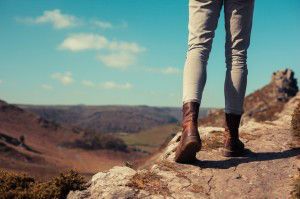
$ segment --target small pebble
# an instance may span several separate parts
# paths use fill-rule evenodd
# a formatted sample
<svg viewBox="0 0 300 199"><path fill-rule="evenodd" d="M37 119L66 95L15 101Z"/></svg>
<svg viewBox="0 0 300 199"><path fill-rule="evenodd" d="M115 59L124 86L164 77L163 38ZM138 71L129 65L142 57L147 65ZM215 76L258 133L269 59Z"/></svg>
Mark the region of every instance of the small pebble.
<svg viewBox="0 0 300 199"><path fill-rule="evenodd" d="M241 175L237 173L235 173L232 178L235 179L240 179L241 177Z"/></svg>

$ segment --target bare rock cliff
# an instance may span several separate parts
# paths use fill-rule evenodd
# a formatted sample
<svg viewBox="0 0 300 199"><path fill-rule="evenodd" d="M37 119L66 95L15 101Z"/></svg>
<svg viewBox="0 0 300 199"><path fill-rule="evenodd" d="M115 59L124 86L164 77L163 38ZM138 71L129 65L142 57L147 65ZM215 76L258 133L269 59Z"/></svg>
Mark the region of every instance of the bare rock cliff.
<svg viewBox="0 0 300 199"><path fill-rule="evenodd" d="M192 164L178 164L173 161L175 149L180 139L180 132L173 138L165 149L155 157L151 159L151 166L147 168L135 170L125 166L117 166L106 172L100 172L93 176L89 183L88 189L81 191L70 192L67 199L85 198L198 198L289 198L294 188L295 178L299 177L300 162L299 164L300 146L298 140L295 143L295 138L292 132L291 124L293 112L300 107L300 92L295 96L293 88L287 91L284 91L284 95L276 100L288 99L288 102L284 103L281 109L276 115L277 119L267 120L261 121L249 120L243 123L240 128L242 140L250 151L244 157L234 158L225 158L221 156L219 150L222 145L224 128L218 127L199 127L203 141L203 148L197 155L197 161ZM277 89L276 85L280 87L281 83L274 83L271 89ZM274 76L276 82L278 77ZM255 98L255 94L251 97Z"/></svg>

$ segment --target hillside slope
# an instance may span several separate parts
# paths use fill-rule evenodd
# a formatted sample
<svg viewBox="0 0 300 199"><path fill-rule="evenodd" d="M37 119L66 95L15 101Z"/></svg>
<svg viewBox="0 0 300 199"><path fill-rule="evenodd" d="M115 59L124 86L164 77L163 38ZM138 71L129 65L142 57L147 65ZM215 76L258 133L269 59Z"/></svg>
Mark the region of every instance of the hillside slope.
<svg viewBox="0 0 300 199"><path fill-rule="evenodd" d="M252 93L246 96L244 102L244 113L242 119L242 123L252 120L259 122L261 121L272 120L278 119L277 113L279 113L283 108L285 104L290 98L294 97L298 90L297 81L294 76L294 72L290 69L286 69L277 71L272 74L271 81L266 85ZM224 123L224 113L223 109L218 109L220 110L215 110L209 113L208 116L200 119L200 126L217 126L222 127Z"/></svg>
<svg viewBox="0 0 300 199"><path fill-rule="evenodd" d="M107 172L100 172L93 176L89 184L89 188L83 191L69 192L68 199L89 198L289 198L294 187L293 186L295 179L299 174L300 164L299 160L300 150L300 144L298 139L296 140L291 131L291 122L293 113L298 105L300 108L300 93L291 99L282 108L281 112L277 114L278 119L271 121L264 121L256 122L252 120L245 123L241 126L241 137L249 151L244 157L234 158L225 158L220 155L219 149L222 145L222 136L223 128L215 127L201 127L204 148L197 155L197 161L193 164L178 164L173 161L175 149L180 138L181 131L173 138L164 151L151 160L151 167L137 170L132 169L128 167L115 167Z"/></svg>
<svg viewBox="0 0 300 199"><path fill-rule="evenodd" d="M134 159L145 155L138 152L127 152L107 150L85 150L77 148L70 148L62 147L62 143L71 143L82 139L84 132L78 132L76 129L53 122L51 122L33 113L27 111L15 105L9 104L0 100L0 168L9 170L26 172L35 177L42 179L46 179L71 168L78 170L79 172L90 176L97 171L110 168L116 165L122 165L124 161ZM108 140L110 145L114 144L112 140ZM88 160L89 164L85 164ZM107 134L106 139L109 139Z"/></svg>

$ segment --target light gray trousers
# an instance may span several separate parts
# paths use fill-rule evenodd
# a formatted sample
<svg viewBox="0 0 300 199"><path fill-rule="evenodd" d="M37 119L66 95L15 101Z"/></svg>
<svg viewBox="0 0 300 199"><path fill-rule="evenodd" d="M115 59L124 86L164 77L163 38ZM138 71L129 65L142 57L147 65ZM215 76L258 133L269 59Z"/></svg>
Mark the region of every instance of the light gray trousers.
<svg viewBox="0 0 300 199"><path fill-rule="evenodd" d="M189 32L188 39L188 47L183 74L183 96L182 98L183 104L190 101L195 101L201 103L202 94L206 81L206 68L214 36L222 6L224 5L224 9L226 36L225 50L226 64L226 74L224 86L225 102L225 113L243 114L243 105L247 82L247 76L248 72L247 65L247 50L249 46L252 23L254 3L254 0L189 0L189 21L188 28Z"/></svg>

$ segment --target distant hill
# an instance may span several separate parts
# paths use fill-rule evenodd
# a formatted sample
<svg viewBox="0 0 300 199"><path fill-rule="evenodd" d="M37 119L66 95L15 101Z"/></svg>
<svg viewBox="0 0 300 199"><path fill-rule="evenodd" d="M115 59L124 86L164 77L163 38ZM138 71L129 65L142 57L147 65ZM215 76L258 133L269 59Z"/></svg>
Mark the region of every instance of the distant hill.
<svg viewBox="0 0 300 199"><path fill-rule="evenodd" d="M178 108L174 107L162 107L140 106L126 106L120 105L98 106L87 106L83 105L73 106L46 106L24 105L17 105L26 110L37 114L43 118L57 123L75 127L88 131L99 133L114 133L118 132L129 133L135 133L162 125L180 122L182 117L181 107ZM210 108L201 108L199 115L200 118L206 116Z"/></svg>

